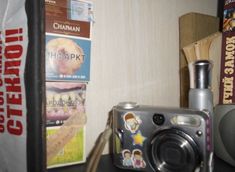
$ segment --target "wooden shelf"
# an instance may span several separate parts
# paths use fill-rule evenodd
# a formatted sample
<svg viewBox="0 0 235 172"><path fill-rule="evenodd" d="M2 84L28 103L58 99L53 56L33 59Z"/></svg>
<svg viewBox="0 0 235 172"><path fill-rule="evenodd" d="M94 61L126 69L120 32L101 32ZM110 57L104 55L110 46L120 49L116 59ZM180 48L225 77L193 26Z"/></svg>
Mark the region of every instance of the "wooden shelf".
<svg viewBox="0 0 235 172"><path fill-rule="evenodd" d="M97 172L136 172L134 171L126 170L122 170L117 168L113 166L112 162L111 157L110 155L103 155L99 164ZM233 167L229 165L221 160L219 158L215 157L215 167L214 172L222 172L220 171L229 172L233 172L235 171L235 167ZM85 164L81 165L77 165L66 167L51 169L47 171L49 172L85 172Z"/></svg>

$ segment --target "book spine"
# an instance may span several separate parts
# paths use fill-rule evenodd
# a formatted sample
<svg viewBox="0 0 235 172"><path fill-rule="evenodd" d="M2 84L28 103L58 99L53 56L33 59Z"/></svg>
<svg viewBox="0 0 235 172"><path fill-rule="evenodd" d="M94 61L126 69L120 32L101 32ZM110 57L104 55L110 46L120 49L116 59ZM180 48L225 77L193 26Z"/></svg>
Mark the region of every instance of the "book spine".
<svg viewBox="0 0 235 172"><path fill-rule="evenodd" d="M235 103L235 86L234 88L235 82L235 78L234 80L235 74L235 68L234 64L235 56L235 32L224 32L222 36L222 45L221 64L220 91L220 96L219 103L222 104L231 104Z"/></svg>
<svg viewBox="0 0 235 172"><path fill-rule="evenodd" d="M234 23L235 17L235 0L225 0L224 4L223 23L222 42L221 63L220 84L220 89L219 104L234 104L235 102L235 92L234 88L235 82L234 78L235 76L235 69L234 65L235 53L235 26L234 28L235 21Z"/></svg>

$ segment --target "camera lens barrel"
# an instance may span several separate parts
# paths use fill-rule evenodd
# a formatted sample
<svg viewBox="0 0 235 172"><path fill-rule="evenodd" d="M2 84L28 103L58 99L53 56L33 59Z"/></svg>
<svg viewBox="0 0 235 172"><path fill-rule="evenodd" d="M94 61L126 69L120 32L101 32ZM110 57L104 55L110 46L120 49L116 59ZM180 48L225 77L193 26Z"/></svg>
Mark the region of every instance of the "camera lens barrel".
<svg viewBox="0 0 235 172"><path fill-rule="evenodd" d="M198 165L200 163L196 144L190 136L179 130L175 129L168 129L170 130L165 130L155 135L155 136L151 142L151 147L150 152L152 164L157 171L176 171L185 172L194 171L194 170Z"/></svg>

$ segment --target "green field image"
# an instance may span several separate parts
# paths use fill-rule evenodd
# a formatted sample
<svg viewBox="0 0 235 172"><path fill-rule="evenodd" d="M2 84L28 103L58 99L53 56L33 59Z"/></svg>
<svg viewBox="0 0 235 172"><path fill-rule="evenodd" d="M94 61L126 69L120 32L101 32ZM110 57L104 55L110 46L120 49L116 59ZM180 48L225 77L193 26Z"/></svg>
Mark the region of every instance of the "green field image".
<svg viewBox="0 0 235 172"><path fill-rule="evenodd" d="M68 144L66 144L64 148L51 160L49 161L47 165L49 166L53 166L65 164L70 163L78 163L82 161L83 161L84 153L84 131L82 128L71 140ZM47 130L47 135L51 135L57 131L57 129L51 129Z"/></svg>

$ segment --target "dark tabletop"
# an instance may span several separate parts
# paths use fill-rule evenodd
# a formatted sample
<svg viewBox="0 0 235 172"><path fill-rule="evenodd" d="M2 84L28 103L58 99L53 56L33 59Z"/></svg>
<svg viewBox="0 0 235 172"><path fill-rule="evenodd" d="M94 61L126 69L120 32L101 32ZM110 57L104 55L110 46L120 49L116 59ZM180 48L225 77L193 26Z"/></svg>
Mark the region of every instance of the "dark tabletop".
<svg viewBox="0 0 235 172"><path fill-rule="evenodd" d="M126 170L122 170L115 167L112 164L111 156L109 155L103 155L99 164L97 172L136 172L134 171ZM235 172L235 167L233 167L229 165L223 161L216 157L215 158L215 167L214 172ZM77 165L65 167L51 169L47 171L49 172L85 172L85 164L81 164L83 165Z"/></svg>

